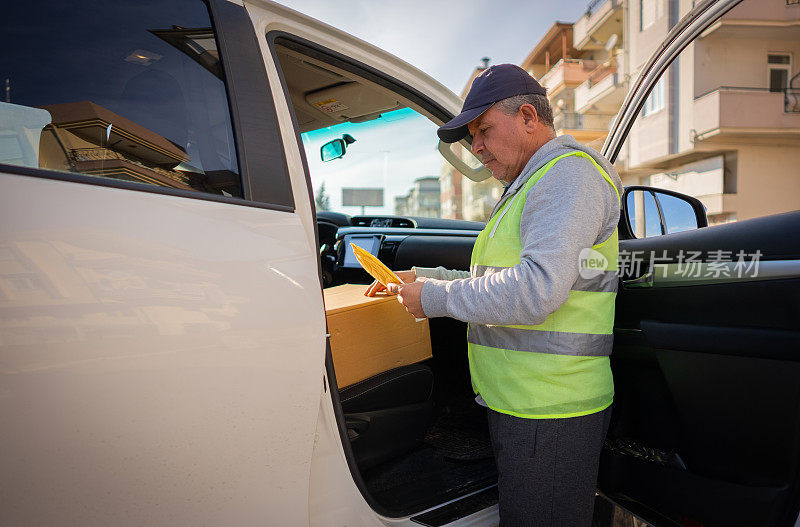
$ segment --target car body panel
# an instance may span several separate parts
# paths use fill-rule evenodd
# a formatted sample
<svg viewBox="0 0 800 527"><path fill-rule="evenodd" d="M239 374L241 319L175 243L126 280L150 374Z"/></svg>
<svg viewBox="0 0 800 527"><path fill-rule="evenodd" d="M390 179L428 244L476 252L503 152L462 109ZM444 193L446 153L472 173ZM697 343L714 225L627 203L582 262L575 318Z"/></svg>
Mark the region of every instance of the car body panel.
<svg viewBox="0 0 800 527"><path fill-rule="evenodd" d="M3 524L267 524L280 517L288 524L307 523L308 476L322 382L325 332L315 246L308 244L298 214L41 178L2 174L0 238L6 277L18 267L33 285L26 291L5 292L0 350L0 413L3 417L3 437L0 461Z"/></svg>

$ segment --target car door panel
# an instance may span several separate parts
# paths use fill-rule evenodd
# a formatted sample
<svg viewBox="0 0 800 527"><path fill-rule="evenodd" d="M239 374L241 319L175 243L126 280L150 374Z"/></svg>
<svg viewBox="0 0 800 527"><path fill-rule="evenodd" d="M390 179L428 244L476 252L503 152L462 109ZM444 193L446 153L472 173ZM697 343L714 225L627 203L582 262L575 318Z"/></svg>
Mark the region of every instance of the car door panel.
<svg viewBox="0 0 800 527"><path fill-rule="evenodd" d="M614 351L612 357L616 391L613 420L601 466L600 489L648 517L679 525L694 522L704 525L791 525L796 517L799 468L800 420L800 273L792 272L800 255L800 213L790 213L660 237L620 241L621 251L651 251L675 265L682 251L703 251L705 264L709 264L708 251L759 252L764 269L780 267L781 273L730 280L708 276L692 282L661 281L657 265L651 287L622 286L618 294Z"/></svg>
<svg viewBox="0 0 800 527"><path fill-rule="evenodd" d="M16 174L3 174L0 232L4 282L23 272L28 286L12 289L3 284L0 348L0 406L4 438L0 455L2 524L137 524L264 523L280 516L286 523L308 523L308 474L320 393L325 342L315 249L306 242L303 227L295 213ZM47 214L31 214L31 204Z"/></svg>

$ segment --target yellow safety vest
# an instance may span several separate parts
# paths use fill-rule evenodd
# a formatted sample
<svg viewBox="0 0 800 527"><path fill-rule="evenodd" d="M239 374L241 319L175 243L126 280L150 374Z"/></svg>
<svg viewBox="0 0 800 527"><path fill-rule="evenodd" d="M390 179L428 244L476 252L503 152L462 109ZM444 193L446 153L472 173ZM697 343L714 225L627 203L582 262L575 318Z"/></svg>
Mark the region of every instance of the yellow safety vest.
<svg viewBox="0 0 800 527"><path fill-rule="evenodd" d="M496 325L468 324L468 355L473 388L494 411L525 418L565 418L591 414L605 409L612 403L614 391L609 358L613 343L613 326L617 281L618 233L616 228L608 239L582 252L580 276L571 287L567 301L539 325ZM562 158L573 155L588 158L620 197L618 190L608 175L592 157L583 152L573 152L555 158L538 170L506 203L490 220L477 239L472 252L471 271L473 277L485 276L519 264L522 247L520 222L528 191Z"/></svg>

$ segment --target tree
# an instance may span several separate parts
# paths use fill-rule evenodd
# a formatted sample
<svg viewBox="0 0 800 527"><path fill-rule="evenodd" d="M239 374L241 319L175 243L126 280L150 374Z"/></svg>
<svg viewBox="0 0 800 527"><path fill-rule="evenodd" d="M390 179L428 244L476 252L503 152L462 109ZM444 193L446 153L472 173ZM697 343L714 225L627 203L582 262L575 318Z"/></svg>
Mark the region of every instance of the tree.
<svg viewBox="0 0 800 527"><path fill-rule="evenodd" d="M316 194L315 199L316 207L318 211L330 211L330 204L329 197L326 192L325 187L324 181L320 186Z"/></svg>

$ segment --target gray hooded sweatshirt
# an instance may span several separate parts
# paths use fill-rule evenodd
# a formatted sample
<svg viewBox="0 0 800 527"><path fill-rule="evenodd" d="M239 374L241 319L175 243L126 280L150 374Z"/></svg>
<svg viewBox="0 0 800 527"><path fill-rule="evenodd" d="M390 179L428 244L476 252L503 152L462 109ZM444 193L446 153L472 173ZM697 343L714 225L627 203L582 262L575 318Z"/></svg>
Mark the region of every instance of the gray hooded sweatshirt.
<svg viewBox="0 0 800 527"><path fill-rule="evenodd" d="M425 282L422 289L422 307L428 317L446 316L475 324L540 324L567 300L569 291L579 275L579 255L581 250L604 241L612 234L618 223L620 210L617 194L587 158L572 156L560 160L528 191L520 225L522 248L519 264L488 276L472 277L469 272L436 268L415 268L416 275ZM599 152L579 144L572 136L564 135L547 142L535 153L495 207L492 216L523 187L526 181L541 167L556 157L576 150L588 153L607 173L621 194L623 189L620 178L612 165Z"/></svg>

